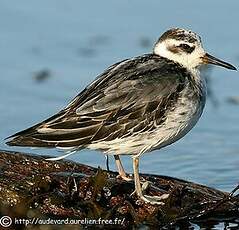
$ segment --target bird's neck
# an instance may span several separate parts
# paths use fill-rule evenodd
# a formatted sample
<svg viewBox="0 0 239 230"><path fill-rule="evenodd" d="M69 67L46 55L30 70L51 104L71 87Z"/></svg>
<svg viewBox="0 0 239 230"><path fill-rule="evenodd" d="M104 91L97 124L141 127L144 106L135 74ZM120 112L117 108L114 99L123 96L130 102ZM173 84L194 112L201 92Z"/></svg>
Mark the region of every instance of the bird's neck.
<svg viewBox="0 0 239 230"><path fill-rule="evenodd" d="M200 70L198 68L194 68L192 69L187 69L190 73L192 84L200 96L201 97L205 98L204 99L205 101L207 92L205 77L200 74Z"/></svg>

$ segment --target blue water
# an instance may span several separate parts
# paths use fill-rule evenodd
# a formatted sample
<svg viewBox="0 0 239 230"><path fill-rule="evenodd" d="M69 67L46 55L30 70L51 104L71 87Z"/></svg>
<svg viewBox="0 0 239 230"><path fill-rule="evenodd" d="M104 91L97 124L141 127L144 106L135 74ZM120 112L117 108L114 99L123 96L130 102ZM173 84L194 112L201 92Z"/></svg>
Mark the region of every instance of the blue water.
<svg viewBox="0 0 239 230"><path fill-rule="evenodd" d="M54 156L61 154L56 150L38 150L9 147L4 144L4 138L18 131L26 128L54 114L63 107L91 81L108 66L122 59L139 55L151 51L152 43L167 29L173 27L183 27L191 29L197 32L201 35L205 49L210 53L231 62L234 66L239 66L239 49L238 45L239 33L237 23L239 19L238 9L239 1L184 1L161 1L149 0L145 1L135 0L108 1L40 0L24 0L18 1L0 0L0 111L0 149L19 150L27 152L50 154ZM226 101L229 96L238 96L239 78L238 72L230 71L220 68L214 68L212 74L212 89L219 104L217 108L208 100L203 116L197 125L186 137L174 144L161 150L143 156L140 163L141 172L167 175L193 181L227 191L231 190L237 185L239 178L239 106L230 104ZM105 160L104 155L96 152L84 150L68 158L79 162L95 166L105 167ZM40 83L33 77L38 70L47 69L51 71L51 77ZM132 172L131 161L130 157L123 157L123 162L128 172ZM111 158L110 165L111 169L116 169ZM147 41L150 45L141 46L142 41Z"/></svg>

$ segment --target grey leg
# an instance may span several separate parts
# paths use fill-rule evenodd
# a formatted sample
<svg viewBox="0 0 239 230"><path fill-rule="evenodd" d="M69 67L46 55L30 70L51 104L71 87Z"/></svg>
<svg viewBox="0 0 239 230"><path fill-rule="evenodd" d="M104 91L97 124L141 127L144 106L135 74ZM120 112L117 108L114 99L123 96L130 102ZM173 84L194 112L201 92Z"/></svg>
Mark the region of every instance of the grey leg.
<svg viewBox="0 0 239 230"><path fill-rule="evenodd" d="M140 199L141 199L147 203L162 205L165 203L160 200L162 200L168 198L169 194L164 194L161 196L151 196L143 195L143 194L140 182L139 171L139 156L133 156L133 167L134 173L135 189L136 193Z"/></svg>
<svg viewBox="0 0 239 230"><path fill-rule="evenodd" d="M105 155L106 161L106 168L108 172L110 171L109 166L109 156L107 155Z"/></svg>
<svg viewBox="0 0 239 230"><path fill-rule="evenodd" d="M114 155L115 160L117 168L118 168L119 176L123 179L127 181L131 181L132 179L128 177L127 176L124 169L119 156L118 155Z"/></svg>

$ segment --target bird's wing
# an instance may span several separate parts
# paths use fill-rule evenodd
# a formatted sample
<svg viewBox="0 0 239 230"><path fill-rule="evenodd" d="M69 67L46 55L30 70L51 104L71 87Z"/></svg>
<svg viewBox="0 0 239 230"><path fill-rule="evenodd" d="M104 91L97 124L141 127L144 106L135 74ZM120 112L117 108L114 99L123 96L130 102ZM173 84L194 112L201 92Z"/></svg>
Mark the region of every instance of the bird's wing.
<svg viewBox="0 0 239 230"><path fill-rule="evenodd" d="M173 106L185 84L186 80L184 73L180 72L171 61L151 54L124 61L117 63L109 68L84 90L62 111L50 118L28 129L15 134L8 143L9 145L55 147L76 147L80 148L103 140L108 141L117 138L122 138L128 135L135 135L140 132L152 131L157 126L165 119L167 110Z"/></svg>

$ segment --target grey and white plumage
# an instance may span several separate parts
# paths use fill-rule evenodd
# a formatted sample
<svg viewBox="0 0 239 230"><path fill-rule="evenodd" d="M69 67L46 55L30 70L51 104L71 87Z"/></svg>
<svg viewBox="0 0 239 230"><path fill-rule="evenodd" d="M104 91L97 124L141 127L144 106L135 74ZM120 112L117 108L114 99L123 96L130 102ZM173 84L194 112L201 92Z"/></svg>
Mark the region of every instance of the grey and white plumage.
<svg viewBox="0 0 239 230"><path fill-rule="evenodd" d="M111 66L77 96L72 101L68 106L52 117L32 127L11 136L11 140L6 143L9 145L39 147L54 147L74 149L78 150L83 148L98 149L107 154L117 155L128 154L133 156L136 192L143 200L154 203L154 199L143 195L140 187L138 173L138 159L141 154L161 148L174 142L181 138L196 124L202 113L206 98L206 88L204 80L200 76L198 69L199 65L209 63L223 66L230 69L236 69L231 65L207 54L202 47L200 37L193 32L181 29L171 29L163 34L155 45L153 53L121 61ZM121 175L125 176L123 169L119 157L115 159Z"/></svg>
<svg viewBox="0 0 239 230"><path fill-rule="evenodd" d="M145 144L141 143L145 137L156 132L166 121L168 114L176 109L178 103L185 104L200 100L205 101L205 92L197 85L204 83L195 81L187 70L172 61L154 54L149 54L142 56L125 60L112 66L106 71L88 87L77 96L66 108L51 118L31 128L16 134L16 137L7 144L13 144L27 146L54 147L75 147L80 148L84 147L91 148L95 148L114 154L136 154L144 148ZM189 105L190 109L182 106L177 117L184 116L188 111L191 115L194 106ZM191 87L195 87L196 91L188 92L188 100L180 98ZM117 149L112 142L123 143L128 149L122 146ZM129 145L128 142L139 139L139 143ZM183 124L182 120L173 115L172 119L179 120ZM175 132L175 124L171 131Z"/></svg>

